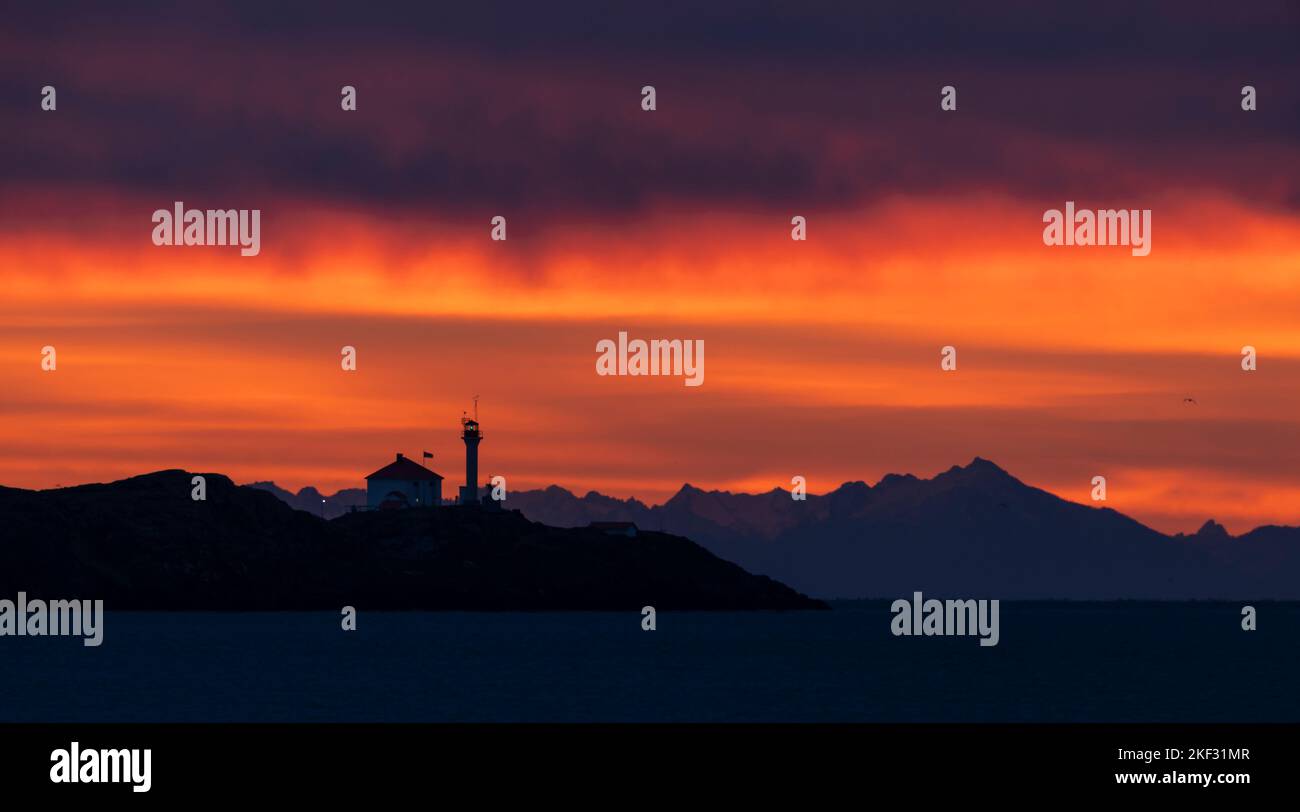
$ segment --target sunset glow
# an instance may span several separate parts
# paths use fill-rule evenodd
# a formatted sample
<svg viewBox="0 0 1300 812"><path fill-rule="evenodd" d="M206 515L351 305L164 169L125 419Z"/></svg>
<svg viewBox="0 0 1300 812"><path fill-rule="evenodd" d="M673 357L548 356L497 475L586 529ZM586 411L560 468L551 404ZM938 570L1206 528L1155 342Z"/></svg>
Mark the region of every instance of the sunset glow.
<svg viewBox="0 0 1300 812"><path fill-rule="evenodd" d="M813 59L796 80L738 56L725 72L698 53L659 74L666 111L640 118L635 93L647 68L632 56L599 77L559 61L538 72L521 57L493 61L482 54L342 51L325 77L297 81L289 67L321 44L257 59L212 45L188 69L190 53L80 48L59 40L60 114L40 120L30 99L6 112L6 153L28 148L0 184L0 484L31 489L115 479L166 467L331 490L352 487L396 451L433 451L435 469L459 477L458 417L481 394L483 473L507 475L511 490L551 485L661 502L682 485L763 492L805 475L813 493L898 471L930 476L978 455L1063 498L1088 503L1091 477L1109 478L1109 506L1167 532L1191 532L1211 516L1237 534L1260 524L1300 522L1300 222L1295 209L1297 142L1265 128L1255 149L1228 155L1215 136L1183 136L1155 75L1143 81L1155 99L1115 98L1133 133L1055 132L1001 98L1033 95L1073 76L993 72L967 78L968 131L929 114L938 79L893 67L873 86L863 68ZM708 383L696 390L670 379L597 377L595 344L620 332L705 340ZM235 248L154 247L149 213L179 200L199 206L261 207L262 253L243 258ZM1120 247L1052 248L1042 244L1043 212L1066 202L1153 209L1153 252L1141 258ZM1093 73L1073 86L1081 128L1116 84ZM2 60L25 79L54 69L13 36ZM367 87L358 117L340 121L334 96L344 80ZM211 122L231 143L205 133L178 145L177 122ZM510 240L490 242L488 220L508 216ZM358 372L339 372L342 346L358 348ZM940 373L940 349L958 348L959 371ZM808 217L808 241L790 240L790 217ZM58 373L43 373L40 352L57 347ZM1258 371L1240 370L1244 345L1258 349ZM925 111L907 106L912 86L925 87ZM162 172L149 156L161 149L177 169ZM309 122L279 133L291 111Z"/></svg>

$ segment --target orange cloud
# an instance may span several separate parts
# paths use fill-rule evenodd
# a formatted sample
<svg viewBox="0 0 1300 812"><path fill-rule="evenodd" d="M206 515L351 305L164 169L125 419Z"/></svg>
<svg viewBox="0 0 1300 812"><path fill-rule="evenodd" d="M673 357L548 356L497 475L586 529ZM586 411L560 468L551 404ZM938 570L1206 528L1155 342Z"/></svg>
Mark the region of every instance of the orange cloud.
<svg viewBox="0 0 1300 812"><path fill-rule="evenodd" d="M0 483L30 487L113 478L167 466L224 472L240 481L275 479L285 486L354 487L394 451L432 450L445 477L461 476L454 422L475 392L484 396L484 470L508 475L512 489L557 483L656 500L682 484L766 490L804 474L815 491L897 470L929 474L979 454L1069 498L1085 500L1091 475L1114 471L1110 506L1174 531L1214 514L1237 532L1262 521L1297 521L1298 476L1279 463L1300 453L1294 404L1300 371L1300 221L1221 198L1133 200L1154 210L1153 252L1140 259L1119 248L1048 248L1041 243L1041 212L1064 201L969 197L895 199L855 212L806 211L809 241L791 242L788 216L665 209L634 223L510 221L510 241L490 243L487 223L434 222L274 203L263 216L263 255L250 259L224 248L157 248L148 243L149 211L170 201L114 199L103 220L9 231L0 245L0 389L6 393L0 430ZM642 336L706 340L706 385L696 392L671 379L608 379L594 375L595 343L621 330ZM1238 352L1247 343L1260 351L1259 371L1241 373ZM342 345L358 347L359 372L343 373L337 363ZM939 371L939 349L957 346L959 371ZM39 350L57 347L59 371L41 372Z"/></svg>

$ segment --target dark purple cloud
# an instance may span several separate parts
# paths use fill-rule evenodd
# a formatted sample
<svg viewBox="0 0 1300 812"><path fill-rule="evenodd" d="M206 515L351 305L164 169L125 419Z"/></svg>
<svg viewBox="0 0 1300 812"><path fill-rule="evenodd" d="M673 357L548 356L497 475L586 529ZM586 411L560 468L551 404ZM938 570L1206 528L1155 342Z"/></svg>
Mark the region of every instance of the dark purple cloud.
<svg viewBox="0 0 1300 812"><path fill-rule="evenodd" d="M1 43L0 194L31 185L89 185L168 198L289 198L327 206L424 213L476 221L489 213L522 212L541 217L635 215L655 206L831 209L868 205L884 195L996 191L1057 202L1066 197L1133 201L1168 189L1213 190L1284 210L1300 208L1300 15L1290 3L1089 3L1066 10L1019 2L998 5L895 3L877 9L849 3L663 4L615 9L605 3L517 4L198 4L186 11L141 3L14 9ZM37 92L47 82L59 87L59 113L40 113ZM341 84L359 86L360 111L344 115L337 104ZM1242 113L1238 88L1248 81L1260 90L1260 111ZM658 112L640 112L638 89L649 82L661 93ZM938 111L939 86L958 86L959 112Z"/></svg>

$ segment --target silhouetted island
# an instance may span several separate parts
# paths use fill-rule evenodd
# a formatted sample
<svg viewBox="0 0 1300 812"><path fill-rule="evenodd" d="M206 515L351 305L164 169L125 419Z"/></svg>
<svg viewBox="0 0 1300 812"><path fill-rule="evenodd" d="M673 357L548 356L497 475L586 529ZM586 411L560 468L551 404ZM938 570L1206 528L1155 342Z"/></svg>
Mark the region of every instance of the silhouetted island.
<svg viewBox="0 0 1300 812"><path fill-rule="evenodd" d="M206 500L191 499L191 473L171 469L110 483L40 491L0 488L0 596L24 591L31 597L103 599L109 609L176 610L283 610L338 609L345 605L378 610L636 610L651 604L658 610L826 609L825 605L767 577L752 575L681 537L663 533L610 534L599 528L560 529L529 521L517 512L484 510L468 506L358 512L330 521L293 509L266 491L235 485L225 476L206 473Z"/></svg>

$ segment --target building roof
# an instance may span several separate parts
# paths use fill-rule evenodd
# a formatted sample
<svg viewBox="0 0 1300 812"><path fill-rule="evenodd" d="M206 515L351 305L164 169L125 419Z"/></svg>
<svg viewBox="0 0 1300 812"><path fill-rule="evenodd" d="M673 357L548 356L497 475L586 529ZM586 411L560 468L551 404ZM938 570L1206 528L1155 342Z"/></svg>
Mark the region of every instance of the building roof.
<svg viewBox="0 0 1300 812"><path fill-rule="evenodd" d="M442 476L431 470L398 453L395 461L380 469L366 476L365 479L418 481L429 480L444 480Z"/></svg>

